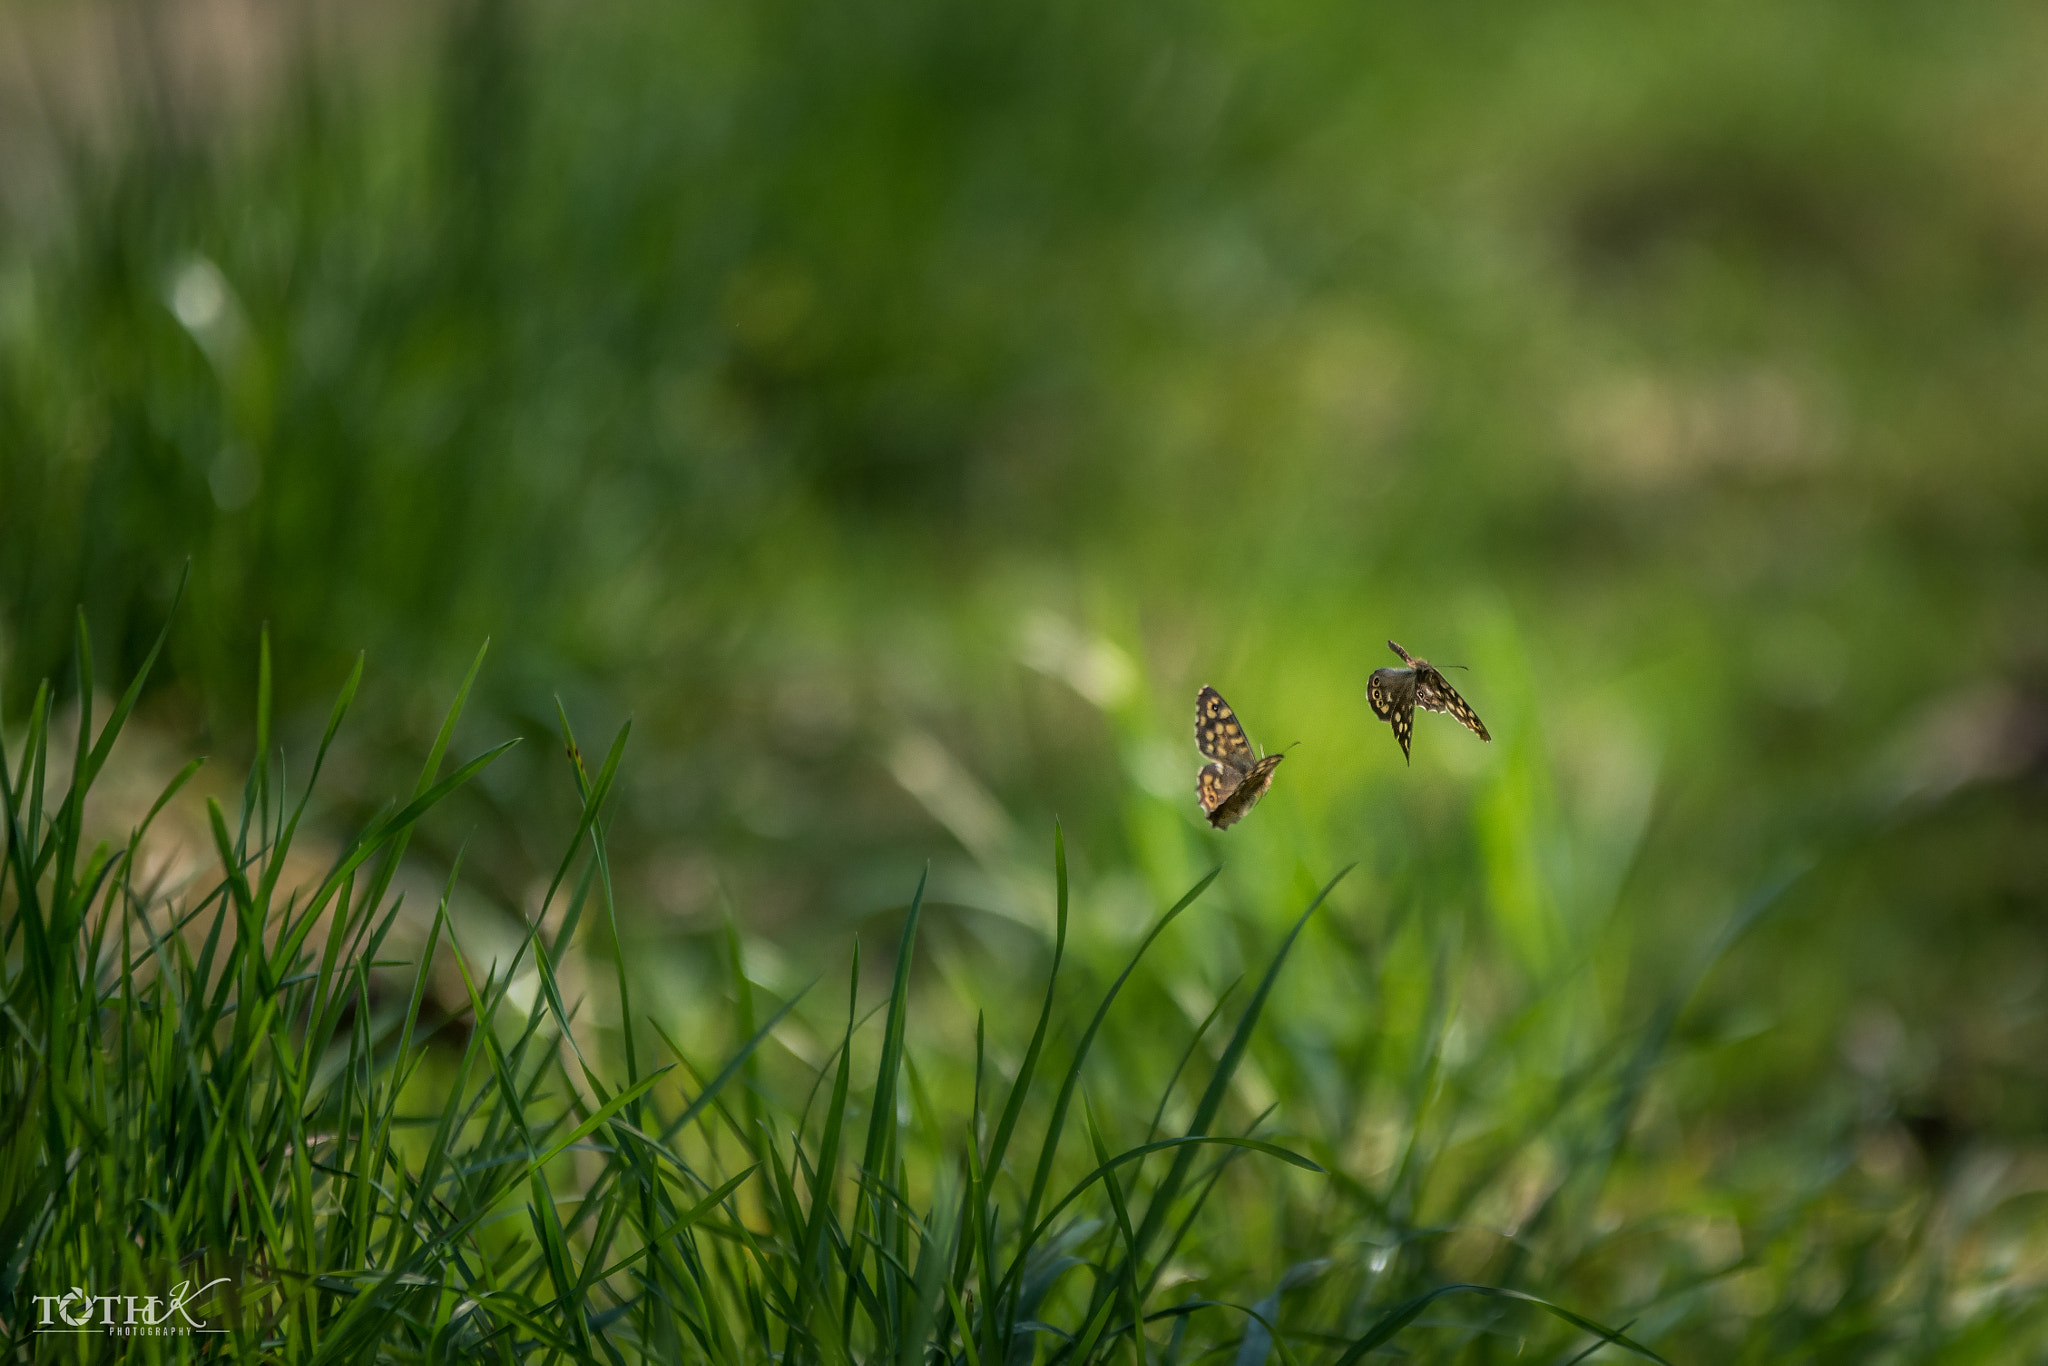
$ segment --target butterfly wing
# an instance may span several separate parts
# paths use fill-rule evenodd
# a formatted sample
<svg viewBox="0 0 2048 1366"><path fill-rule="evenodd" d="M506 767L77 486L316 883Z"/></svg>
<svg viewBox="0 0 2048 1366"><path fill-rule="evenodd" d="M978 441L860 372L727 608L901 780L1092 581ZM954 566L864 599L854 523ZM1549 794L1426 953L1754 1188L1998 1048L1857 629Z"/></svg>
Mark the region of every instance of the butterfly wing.
<svg viewBox="0 0 2048 1366"><path fill-rule="evenodd" d="M1470 706L1436 669L1418 671L1415 703L1427 710L1451 715L1485 741L1490 741L1490 736L1483 723Z"/></svg>
<svg viewBox="0 0 2048 1366"><path fill-rule="evenodd" d="M1274 753L1256 762L1248 772L1242 775L1231 774L1231 786L1212 807L1209 798L1209 777L1212 770L1219 770L1219 765L1211 764L1202 771L1201 783L1204 806L1212 827L1220 830L1227 828L1243 817L1260 799L1271 785L1273 773L1285 755Z"/></svg>
<svg viewBox="0 0 2048 1366"><path fill-rule="evenodd" d="M1210 762L1198 772L1197 789L1198 797L1205 814L1214 822L1216 812L1244 782L1244 774L1219 762Z"/></svg>
<svg viewBox="0 0 2048 1366"><path fill-rule="evenodd" d="M1373 672L1369 678L1367 692L1368 702L1376 717L1389 723L1403 751L1405 760L1409 758L1414 713L1418 694L1417 672L1411 669L1382 668Z"/></svg>
<svg viewBox="0 0 2048 1366"><path fill-rule="evenodd" d="M1213 688L1204 685L1198 693L1195 728L1196 741L1201 753L1242 775L1253 770L1255 760L1253 749L1240 723L1227 703Z"/></svg>
<svg viewBox="0 0 2048 1366"><path fill-rule="evenodd" d="M1376 670L1369 676L1367 692L1368 703L1376 717L1383 721L1390 721L1402 693L1415 687L1413 670L1388 667Z"/></svg>

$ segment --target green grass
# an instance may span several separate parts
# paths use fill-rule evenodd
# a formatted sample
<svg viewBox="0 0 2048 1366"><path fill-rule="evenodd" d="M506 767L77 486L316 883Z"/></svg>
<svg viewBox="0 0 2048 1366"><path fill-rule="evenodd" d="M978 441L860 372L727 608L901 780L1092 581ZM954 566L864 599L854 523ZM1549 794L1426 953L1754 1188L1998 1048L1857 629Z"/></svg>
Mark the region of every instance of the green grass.
<svg viewBox="0 0 2048 1366"><path fill-rule="evenodd" d="M275 83L219 115L185 79L183 7L125 6L118 100L78 98L90 29L22 21L36 64L0 73L0 726L38 908L71 898L74 999L129 933L144 992L194 986L141 1024L219 1015L237 1048L245 927L274 955L359 831L385 842L269 974L306 1079L306 1134L344 1144L377 1086L394 1158L417 1176L452 1096L477 1109L448 1142L513 1151L494 1058L513 1054L537 1153L665 1065L634 1108L674 1119L787 1007L673 1149L714 1185L760 1163L701 1237L789 1227L776 1163L828 1263L851 1225L808 1221L829 1115L841 1115L837 1217L888 1193L969 1249L971 1184L992 1180L996 1251L1109 1156L1188 1131L1264 970L1336 868L1356 865L1300 931L1210 1122L1319 1164L1197 1151L1168 1221L1207 1195L1181 1242L1146 1225L1180 1150L1117 1169L1068 1212L1093 1222L1040 1319L1125 1353L1129 1242L1147 1240L1145 1313L1211 1300L1260 1309L1300 1361L1333 1360L1399 1305L1459 1283L1541 1295L1684 1361L2032 1361L2041 1355L2048 1119L2047 546L2048 205L2037 5L1744 0L1701 12L1590 0L1421 7L1334 0L1204 0L1153 8L899 0L842 5L456 0L422 22L276 52ZM1188 700L1219 686L1268 748L1301 741L1256 813L1220 836L1194 810ZM1591 1340L1532 1306L1457 1292L1427 1303L1389 1348L1436 1360L1569 1359ZM1360 696L1386 636L1450 662L1496 742L1423 717L1411 769ZM30 1102L38 1135L6 1189L84 1195L84 1119ZM899 1172L856 1180L894 1001L902 1000ZM121 740L74 811L74 728L154 658ZM422 753L474 754L520 742L414 819L373 909ZM473 1232L539 1261L461 1261L458 1275L553 1274L523 1187ZM1242 1312L1155 1319L1142 1356L1238 1355ZM559 757L565 715L590 736L634 724L601 806ZM620 1140L607 1127L543 1171L554 1193L594 1190ZM12 1276L113 1276L27 1255L41 1205L10 1199ZM1038 1159L1076 1048L1118 979L1044 1178ZM7 1066L34 1079L48 1017L15 992ZM916 1229L900 1247L861 1241L864 1275L917 1277ZM744 1249L731 1304L794 1307ZM1071 866L1065 941L1045 844L1057 817ZM1036 1061L998 1171L986 1159L1028 1056ZM1120 977L1161 913L1220 863L1224 869ZM214 757L132 842L158 791L197 753ZM268 1051L218 1081L224 1104L283 1065ZM23 973L29 937L9 873L7 973ZM493 646L449 732L446 701L483 637ZM969 1280L930 1315L974 1320L992 1296ZM309 992L336 993L357 985L317 1047ZM331 700L364 651L347 729L327 737ZM557 1206L575 1267L601 1223ZM922 876L907 999L892 971ZM298 1148L252 1133L258 1175ZM416 995L415 1065L392 1057ZM178 629L152 654L186 562ZM858 1305L859 1353L888 1338Z"/></svg>
<svg viewBox="0 0 2048 1366"><path fill-rule="evenodd" d="M1217 879L1212 871L1158 919L1057 1068L1050 1052L1068 924L1068 869L1056 831L1057 926L1044 1003L1021 1062L1008 1079L989 1068L977 1019L971 1105L936 1105L920 1091L906 1036L923 885L909 902L886 1000L864 1009L857 953L838 1045L792 1108L762 1079L756 1053L799 1000L781 1002L757 1027L753 987L736 976L732 1026L745 1040L707 1079L690 1048L637 1017L621 972L617 1047L593 1049L553 969L588 910L612 918L603 816L625 747L623 729L594 778L563 726L584 814L522 951L481 975L448 933L446 891L418 962L379 957L398 912L388 895L415 823L504 752L510 741L441 773L475 670L466 678L409 799L346 842L316 887L279 884L322 765L354 699L360 667L338 698L303 788L290 792L280 762L255 767L234 817L207 801L220 881L173 896L135 881L149 819L120 846L86 846L86 802L148 674L145 666L96 734L86 718L68 785L49 791L50 693L38 692L18 760L6 773L5 1177L0 1215L10 1246L4 1293L12 1347L40 1359L100 1359L104 1341L43 1335L42 1296L205 1282L201 1321L228 1337L141 1338L134 1359L426 1360L1031 1362L1192 1361L1235 1346L1236 1360L1360 1360L1453 1292L1536 1306L1576 1335L1663 1359L1577 1314L1525 1292L1478 1285L1350 1284L1345 1302L1282 1314L1282 1289L1346 1275L1319 1262L1293 1268L1258 1305L1161 1289L1172 1259L1230 1220L1215 1192L1241 1159L1286 1164L1314 1178L1295 1195L1309 1209L1329 1199L1329 1171L1265 1134L1271 1113L1232 1117L1232 1084L1300 932L1344 875L1319 892L1276 947L1216 1057L1175 1068L1142 1143L1114 1150L1106 1135L1137 1116L1089 1104L1086 1062L1120 992L1152 945ZM468 993L465 1009L423 1019L428 967L444 941ZM1185 1124L1159 1125L1177 1092L1201 1083ZM854 1056L880 1016L872 1082ZM524 1012L507 999L522 973L538 987ZM268 649L264 650L258 732L267 739ZM81 628L76 666L89 687L92 652ZM196 761L160 797L151 818L191 779ZM1468 1330L1547 1335L1477 1319Z"/></svg>
<svg viewBox="0 0 2048 1366"><path fill-rule="evenodd" d="M1155 948L1212 907L1213 870L1155 919L1082 1026L1068 960L1070 882L1063 838L1053 837L1056 908L1042 1003L1020 1054L976 1012L972 1048L922 1056L911 1040L924 883L911 898L880 1001L851 955L843 1014L803 992L775 1000L748 980L735 938L722 1044L669 1034L631 998L605 845L627 731L592 775L562 723L582 815L519 951L484 970L450 933L451 869L417 958L383 956L400 908L391 890L415 826L512 743L453 764L448 750L483 655L469 670L414 786L338 847L316 884L280 881L320 772L355 697L361 665L343 687L300 787L268 744L268 647L257 687L263 752L233 813L206 801L218 880L171 891L137 882L151 822L200 767L188 764L122 844L90 843L86 805L147 678L147 663L100 726L81 723L68 779L53 787L51 693L40 689L5 777L3 1167L6 1326L15 1350L35 1359L462 1360L983 1363L1266 1361L1349 1366L1379 1349L1441 1360L1587 1359L1602 1351L1662 1360L1711 1341L1718 1359L2000 1360L2043 1329L2038 1306L1990 1297L1966 1312L1911 1310L1912 1293L1939 1297L1939 1270L1880 1226L1849 1232L1836 1180L1802 1191L1779 1232L1688 1269L1682 1222L1714 1185L1672 1186L1678 1165L1636 1155L1656 1075L1712 1048L1682 1043L1687 989L1600 1029L1540 1079L1507 1061L1557 1046L1556 998L1532 1000L1462 1045L1452 1039L1453 942L1404 958L1400 928L1346 963L1371 995L1349 1038L1303 1035L1311 1010L1281 1012L1296 1037L1260 1048L1303 935L1339 916L1332 877L1191 1029L1116 1008L1126 989L1158 988ZM36 1337L42 1295L148 1293L183 1283L212 1286L199 1313L226 1338ZM1783 1277L1817 1252L1844 1259L1850 1278L1825 1316L1756 1315L1733 1343L1716 1293L1745 1277ZM596 1028L564 994L557 966L595 938L612 950L617 1029ZM766 1058L781 1027L803 1017L832 1048L814 1067ZM458 967L463 1000L443 1011L427 990L437 953ZM1723 948L1784 891L1781 878L1728 921ZM1379 1123L1390 1154L1361 1162L1359 1130ZM1259 1053L1279 1094L1260 1098L1242 1069ZM1588 1301L1631 1314L1618 1329L1583 1314ZM93 656L81 624L75 666L89 693ZM1335 1097L1348 1114L1319 1124L1313 1102ZM1457 1278L1458 1266L1491 1269L1493 1284Z"/></svg>

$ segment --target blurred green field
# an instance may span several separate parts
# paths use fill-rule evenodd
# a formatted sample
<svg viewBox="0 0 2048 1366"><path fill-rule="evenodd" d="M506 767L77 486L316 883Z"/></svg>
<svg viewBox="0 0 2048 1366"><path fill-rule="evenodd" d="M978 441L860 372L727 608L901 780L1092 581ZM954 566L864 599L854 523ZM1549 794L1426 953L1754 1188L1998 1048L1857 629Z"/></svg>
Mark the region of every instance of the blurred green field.
<svg viewBox="0 0 2048 1366"><path fill-rule="evenodd" d="M1121 1043L1096 1055L1095 1119L1131 1146L1197 1024L1339 867L1357 862L1289 965L1235 1099L1342 1176L1233 1186L1187 1280L1251 1303L1311 1258L1407 1289L1464 1278L1539 1292L1687 1361L2025 1361L2046 1350L2048 1142L2048 88L2038 77L2048 18L2022 3L1352 4L678 4L454 0L428 15L15 4L0 139L0 693L9 755L39 679L68 697L76 609L93 625L102 679L133 675L189 558L192 579L129 762L251 759L258 635L268 623L287 766L303 765L358 649L370 659L361 704L310 819L339 833L400 792L480 642L492 644L458 739L523 743L418 829L409 876L432 889L465 847L457 920L481 944L535 912L580 804L559 760L555 698L586 737L634 722L609 837L626 971L664 1029L729 1042L721 925L739 925L748 975L776 998L843 969L856 932L880 973L921 867L932 865L911 1049L940 1111L967 1113L977 1010L1012 1068L1049 960L1053 818L1074 863L1074 960L1104 986L1157 914L1219 862L1225 872L1132 978ZM1199 820L1189 709L1200 684L1218 686L1268 749L1299 741L1258 810L1220 837ZM1420 718L1411 768L1363 699L1388 637L1444 663L1496 738ZM763 1085L793 1108L843 1022L840 1002L801 1006ZM1520 1319L1488 1336L1418 1326L1401 1343L1426 1360L1507 1360ZM610 940L585 938L585 1008L617 1033ZM225 11L268 36L211 50L200 17Z"/></svg>

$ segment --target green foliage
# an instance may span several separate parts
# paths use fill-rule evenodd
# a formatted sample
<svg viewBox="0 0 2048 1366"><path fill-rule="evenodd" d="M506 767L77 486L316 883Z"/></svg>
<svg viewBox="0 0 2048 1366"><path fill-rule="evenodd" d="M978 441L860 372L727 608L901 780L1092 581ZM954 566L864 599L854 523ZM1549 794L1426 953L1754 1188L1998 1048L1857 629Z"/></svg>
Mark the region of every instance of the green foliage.
<svg viewBox="0 0 2048 1366"><path fill-rule="evenodd" d="M131 1215L95 1135L145 1122L160 1161L240 1163L204 1197L269 1248L259 1191L305 1163L312 1235L293 1189L268 1207L278 1235L351 1273L495 1200L418 1293L503 1285L502 1341L649 1341L624 1304L682 1311L701 1271L716 1352L681 1328L658 1352L892 1355L923 1333L992 1366L1030 1301L1038 1353L1328 1361L1404 1314L1399 1351L1477 1361L1592 1345L1529 1293L1691 1360L2028 1360L2039 1354L2048 1044L2042 773L2048 770L2048 469L2037 359L2048 350L2048 220L2035 6L1744 0L1716 8L1194 0L1152 8L885 0L839 5L454 0L417 18L251 40L283 61L214 105L175 6L124 5L114 90L73 90L91 52L43 48L35 98L0 102L0 697L22 867L7 872L10 1102L5 1283L25 1295L45 1212L72 1200L76 1277L197 1247L115 1241ZM1193 812L1187 699L1217 683L1269 747L1302 740L1255 816L1219 838ZM1410 771L1359 695L1388 635L1446 662L1497 737L1490 747L1424 717ZM1227 1054L1235 1067L1207 1123L1309 1156L1328 1176L1210 1143L1109 1160L1192 1131ZM182 888L125 835L174 779L156 840L204 845L216 871ZM630 714L634 745L562 782L557 735ZM1331 869L1355 860L1242 1030L1264 966ZM119 1114L98 1106L110 1028L148 1044ZM1012 1278L1013 1319L988 1317L1031 1224L1102 1167ZM258 1124L240 1157L183 1129L216 1103ZM290 1289L301 1327L345 1315L361 1282ZM329 693L365 649L378 674L337 741ZM57 1000L68 1001L72 1089L40 1090ZM525 740L452 787L441 775L474 734ZM1057 814L1076 868L1049 889L1037 835ZM904 894L929 859L913 957L872 951L903 938ZM349 848L373 850L310 921L306 904ZM459 677L484 636L456 727L428 682ZM326 755L311 806L275 755ZM619 1096L633 1096L576 1145L505 1184ZM122 1014L116 947L133 940L138 1014ZM183 627L154 652L184 562ZM596 1321L549 1311L581 1284ZM702 1267L649 1253L689 1235Z"/></svg>
<svg viewBox="0 0 2048 1366"><path fill-rule="evenodd" d="M139 675L98 734L81 718L76 764L60 802L49 805L49 692L39 692L18 763L0 768L7 827L4 1012L10 1035L0 1095L8 1119L0 1223L7 1235L5 1320L14 1349L45 1359L99 1356L92 1334L63 1334L67 1322L133 1324L133 1311L67 1293L157 1286L203 1313L204 1334L140 1338L137 1359L518 1360L537 1350L567 1360L1030 1361L1039 1333L1059 1338L1048 1359L1081 1364L1116 1355L1139 1323L1230 1306L1189 1301L1155 1316L1145 1306L1166 1256L1147 1257L1171 1221L1177 1247L1204 1202L1182 1200L1199 1160L1204 1195L1235 1157L1255 1153L1322 1176L1312 1159L1251 1134L1211 1132L1264 1004L1317 897L1276 952L1183 1133L1112 1154L1090 1117L1093 1168L1040 1211L1091 1041L1144 949L1215 880L1211 873L1164 915L1102 1004L1062 1077L1020 1215L1010 1140L1029 1105L1058 977L990 1142L979 1087L970 1113L941 1115L922 1138L944 1157L912 1169L900 1105L922 884L903 924L872 1086L850 1087L860 1010L857 962L824 1113L773 1111L747 1073L756 1051L798 1003L782 1004L693 1095L670 1076L687 1055L642 1073L628 1023L624 1082L606 1082L579 1044L552 965L594 886L587 876L558 916L554 950L543 932L558 880L519 953L481 976L450 936L468 1009L422 1024L428 972L446 929L450 880L417 963L378 957L400 908L386 899L414 824L505 750L502 744L438 776L476 669L471 668L408 802L346 843L316 886L280 888L280 874L359 677L350 675L296 803L269 761L250 773L236 825L206 802L222 876L206 893L167 896L134 876L149 824L198 768L188 765L122 847L82 851L86 800L147 674ZM604 807L624 733L594 783L575 762L585 810L573 843L602 872ZM1066 1271L1094 1267L1092 1294L1068 1331L1044 1323ZM1368 1329L1346 1364L1416 1317L1403 1304ZM849 1115L868 1118L860 1163L841 1169ZM410 979L400 1011L377 1006L393 969ZM1067 928L1065 851L1056 839L1060 944ZM1627 1340L1555 1307L1551 1312L1597 1339ZM257 734L267 735L269 660L264 650ZM1117 1229L1083 1214L1107 1192ZM1145 1158L1169 1151L1166 1174L1142 1181ZM523 974L536 990L523 1012L509 998ZM721 1126L740 1147L737 1172L720 1153ZM751 1026L750 986L740 978L738 1020ZM90 648L81 628L77 668L90 687ZM1128 1201L1143 1195L1146 1213L1134 1234Z"/></svg>

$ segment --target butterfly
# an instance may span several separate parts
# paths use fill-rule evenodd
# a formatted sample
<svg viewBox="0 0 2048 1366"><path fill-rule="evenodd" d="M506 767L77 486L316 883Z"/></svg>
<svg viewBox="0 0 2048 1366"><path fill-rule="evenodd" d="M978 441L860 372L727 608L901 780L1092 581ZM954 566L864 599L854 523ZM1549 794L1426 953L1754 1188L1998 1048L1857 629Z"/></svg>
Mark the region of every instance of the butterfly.
<svg viewBox="0 0 2048 1366"><path fill-rule="evenodd" d="M1274 770L1285 756L1279 753L1258 757L1232 709L1212 687L1203 686L1197 694L1195 736L1200 753L1211 760L1198 773L1197 791L1200 803L1212 827L1221 830L1241 819L1270 787Z"/></svg>
<svg viewBox="0 0 2048 1366"><path fill-rule="evenodd" d="M1389 723L1403 751L1405 760L1409 760L1415 708L1450 714L1485 741L1491 738L1482 721L1439 671L1426 660L1413 657L1399 645L1389 639L1388 646L1403 660L1406 667L1376 669L1368 679L1367 699L1376 717Z"/></svg>

